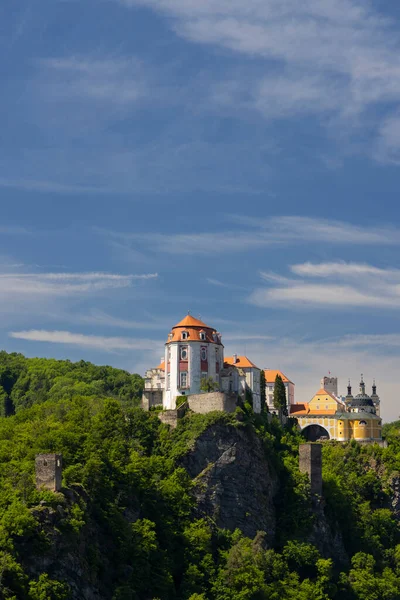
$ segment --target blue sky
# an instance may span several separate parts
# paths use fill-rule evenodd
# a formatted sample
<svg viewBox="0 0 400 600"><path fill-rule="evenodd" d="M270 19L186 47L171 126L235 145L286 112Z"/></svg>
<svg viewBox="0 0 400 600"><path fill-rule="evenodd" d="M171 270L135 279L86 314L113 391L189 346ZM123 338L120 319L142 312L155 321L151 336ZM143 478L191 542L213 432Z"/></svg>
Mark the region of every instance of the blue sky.
<svg viewBox="0 0 400 600"><path fill-rule="evenodd" d="M296 383L296 399L305 401L319 388L319 379L330 371L338 376L343 393L349 376L356 387L362 371L369 387L376 377L386 419L397 418L398 367L400 356L400 210L398 201L400 150L400 9L385 0L374 4L352 0L253 0L249 4L238 0L43 0L35 7L27 0L3 0L0 6L0 201L0 346L9 351L110 364L141 373L158 362L168 330L189 311L221 330L227 353L245 353L261 367L280 368Z"/></svg>

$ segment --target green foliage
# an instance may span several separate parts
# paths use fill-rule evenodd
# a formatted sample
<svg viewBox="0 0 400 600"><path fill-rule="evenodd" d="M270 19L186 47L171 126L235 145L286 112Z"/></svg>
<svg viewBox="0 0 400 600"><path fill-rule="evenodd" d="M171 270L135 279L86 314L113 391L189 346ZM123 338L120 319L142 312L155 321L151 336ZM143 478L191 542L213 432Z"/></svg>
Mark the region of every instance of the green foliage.
<svg viewBox="0 0 400 600"><path fill-rule="evenodd" d="M384 427L388 448L330 442L323 445L324 513L334 534L342 537L350 560L347 566L322 555L309 539L316 522L308 478L298 470L298 447L302 439L293 419L285 427L265 410L259 415L254 414L249 397L235 414L216 412L203 415L188 412L173 431L161 423L155 412L145 412L136 406L143 386L141 378L109 367L96 367L88 363L25 358L17 354L0 353L0 580L0 598L35 600L66 600L85 580L101 591L102 597L117 600L314 600L379 600L400 599L400 529L390 509L390 480L400 472L400 421ZM193 484L180 461L207 427L225 426L228 433L236 427L260 443L281 487L276 498L277 533L274 539L260 531L252 541L240 532L221 531L214 522L198 513L192 493ZM63 495L34 489L34 457L40 452L63 453ZM279 383L274 388L281 388L278 410L282 413L287 398ZM76 574L76 561L84 571Z"/></svg>
<svg viewBox="0 0 400 600"><path fill-rule="evenodd" d="M262 412L269 409L268 408L266 398L266 384L265 371L261 368L260 375L260 396L261 410Z"/></svg>
<svg viewBox="0 0 400 600"><path fill-rule="evenodd" d="M200 390L204 392L208 392L217 391L219 390L219 384L211 377L203 377L201 380Z"/></svg>
<svg viewBox="0 0 400 600"><path fill-rule="evenodd" d="M277 373L275 380L273 401L275 409L277 409L280 415L287 415L287 405L286 390L281 376Z"/></svg>

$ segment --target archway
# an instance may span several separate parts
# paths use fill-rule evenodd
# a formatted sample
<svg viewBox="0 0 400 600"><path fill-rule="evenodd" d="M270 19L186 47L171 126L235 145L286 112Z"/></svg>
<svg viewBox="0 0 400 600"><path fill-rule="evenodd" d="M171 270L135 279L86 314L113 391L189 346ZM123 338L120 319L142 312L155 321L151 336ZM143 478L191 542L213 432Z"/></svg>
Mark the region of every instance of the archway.
<svg viewBox="0 0 400 600"><path fill-rule="evenodd" d="M305 427L301 432L307 441L313 442L317 441L321 438L330 439L328 431L323 427L317 424L313 424Z"/></svg>

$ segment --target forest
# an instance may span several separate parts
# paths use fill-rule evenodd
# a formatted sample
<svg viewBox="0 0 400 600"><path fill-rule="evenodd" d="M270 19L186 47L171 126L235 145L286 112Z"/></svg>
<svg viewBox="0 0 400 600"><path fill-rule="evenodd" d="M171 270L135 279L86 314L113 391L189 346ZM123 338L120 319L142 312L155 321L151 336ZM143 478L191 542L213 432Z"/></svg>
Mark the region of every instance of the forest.
<svg viewBox="0 0 400 600"><path fill-rule="evenodd" d="M139 407L143 381L140 376L109 367L98 367L88 363L26 358L19 354L0 353L0 565L0 598L23 600L58 600L72 598L122 600L356 600L400 600L400 544L399 515L396 509L396 484L400 476L400 421L385 425L384 433L388 446L323 443L323 502L316 511L306 476L298 471L298 446L303 441L292 420L283 428L277 420L254 414L248 401L232 415L217 412L204 415L188 413L174 431L159 421L156 411L145 412ZM261 530L251 539L238 528L222 529L209 515L199 515L193 490L196 483L188 474L183 458L194 449L195 440L217 424L259 440L279 487L275 498L276 530L272 540ZM63 454L63 488L61 493L36 490L34 476L35 455L55 452ZM333 533L342 551L322 552L317 538L324 535L320 522Z"/></svg>

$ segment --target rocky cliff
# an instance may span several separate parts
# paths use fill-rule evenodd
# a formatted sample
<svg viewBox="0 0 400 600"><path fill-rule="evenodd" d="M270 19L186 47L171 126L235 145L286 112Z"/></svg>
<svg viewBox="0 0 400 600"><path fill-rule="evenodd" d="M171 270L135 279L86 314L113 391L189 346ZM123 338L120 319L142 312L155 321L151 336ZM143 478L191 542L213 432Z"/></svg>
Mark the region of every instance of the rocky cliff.
<svg viewBox="0 0 400 600"><path fill-rule="evenodd" d="M258 531L266 531L268 540L272 542L275 536L276 522L275 498L279 489L279 483L277 475L266 455L261 442L250 428L239 428L220 424L216 424L207 429L195 442L193 449L182 459L181 463L195 482L194 493L197 503L196 512L198 516L208 516L221 528L232 530L239 529L248 537L254 537Z"/></svg>

